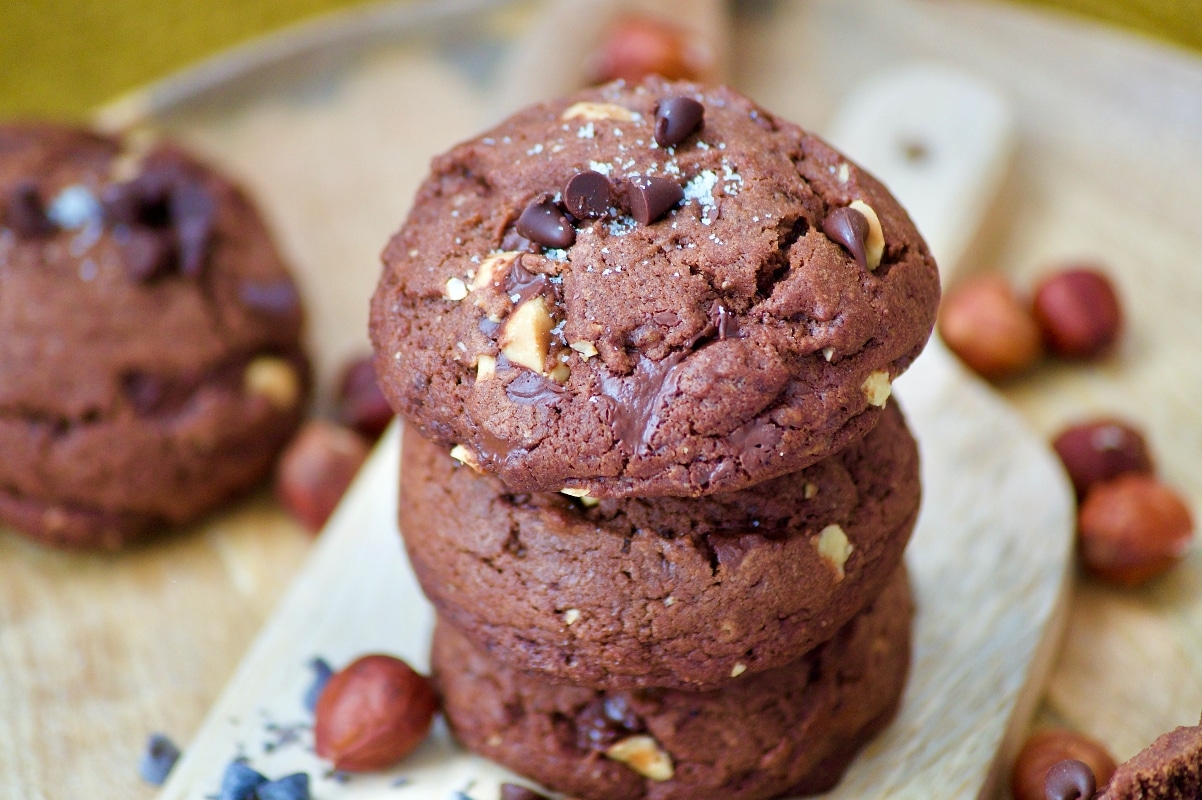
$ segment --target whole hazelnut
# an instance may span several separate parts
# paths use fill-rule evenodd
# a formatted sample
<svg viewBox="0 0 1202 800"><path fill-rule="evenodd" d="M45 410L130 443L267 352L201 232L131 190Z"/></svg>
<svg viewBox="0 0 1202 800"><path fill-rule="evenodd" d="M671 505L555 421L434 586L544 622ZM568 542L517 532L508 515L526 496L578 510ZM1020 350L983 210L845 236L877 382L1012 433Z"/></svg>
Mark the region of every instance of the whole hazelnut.
<svg viewBox="0 0 1202 800"><path fill-rule="evenodd" d="M1011 788L1014 800L1045 800L1045 781L1048 771L1059 762L1069 759L1081 761L1091 769L1099 786L1108 782L1116 767L1116 762L1103 745L1084 735L1065 729L1048 729L1034 734L1024 744L1015 762L1011 777Z"/></svg>
<svg viewBox="0 0 1202 800"><path fill-rule="evenodd" d="M1154 472L1154 465L1144 438L1140 432L1131 425L1115 419L1101 418L1073 425L1063 430L1054 438L1052 445L1069 475L1078 499L1083 498L1092 484L1128 473L1150 474Z"/></svg>
<svg viewBox="0 0 1202 800"><path fill-rule="evenodd" d="M618 78L637 83L649 75L657 74L671 80L701 80L712 70L714 58L708 48L688 31L665 20L646 16L630 15L616 21L591 59L592 64L590 72L594 83L604 83Z"/></svg>
<svg viewBox="0 0 1202 800"><path fill-rule="evenodd" d="M338 421L356 431L372 442L376 441L393 418L393 412L378 383L372 357L366 356L349 361L343 369L336 398L336 414Z"/></svg>
<svg viewBox="0 0 1202 800"><path fill-rule="evenodd" d="M1085 359L1098 357L1110 349L1118 339L1123 323L1123 315L1116 291L1110 279L1098 269L1079 267L1062 270L1043 279L1036 287L1033 300L1033 314L1042 331L1045 343L1050 351L1064 358Z"/></svg>
<svg viewBox="0 0 1202 800"><path fill-rule="evenodd" d="M1014 375L1028 368L1040 357L1042 350L1040 331L1024 303L1020 301L1008 280L1001 275L984 275L967 280L947 294L940 309L939 330L944 342L971 369L987 379L994 380Z"/></svg>
<svg viewBox="0 0 1202 800"><path fill-rule="evenodd" d="M276 471L275 488L277 497L288 512L310 531L318 531L324 526L369 453L369 444L355 432L322 420L314 420L305 424L281 455Z"/></svg>
<svg viewBox="0 0 1202 800"><path fill-rule="evenodd" d="M395 764L415 749L427 735L438 704L436 695L429 681L409 667L404 661L389 655L373 654L361 657L331 677L318 701L315 712L314 734L316 751L319 756L332 761L336 770L355 772L380 770Z"/></svg>
<svg viewBox="0 0 1202 800"><path fill-rule="evenodd" d="M1108 481L1097 483L1089 490L1078 511L1078 541L1081 557L1087 571L1108 582L1130 587L1139 585L1161 574L1182 558L1192 539L1193 523L1189 509L1177 493L1153 477L1139 474L1127 474Z"/></svg>

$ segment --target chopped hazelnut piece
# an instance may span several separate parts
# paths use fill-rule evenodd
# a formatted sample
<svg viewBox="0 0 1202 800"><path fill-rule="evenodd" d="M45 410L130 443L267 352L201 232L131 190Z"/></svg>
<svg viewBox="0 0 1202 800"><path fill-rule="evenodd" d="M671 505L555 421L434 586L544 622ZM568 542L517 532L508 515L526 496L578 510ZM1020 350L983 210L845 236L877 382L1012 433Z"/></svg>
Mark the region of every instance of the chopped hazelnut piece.
<svg viewBox="0 0 1202 800"><path fill-rule="evenodd" d="M444 289L444 296L451 301L457 302L462 300L467 297L468 293L467 287L463 280L457 277L451 277L446 283Z"/></svg>
<svg viewBox="0 0 1202 800"><path fill-rule="evenodd" d="M662 750L654 738L644 734L640 734L627 737L616 742L606 750L606 756L629 767L642 776L655 781L668 781L674 776L674 767L670 756Z"/></svg>
<svg viewBox="0 0 1202 800"><path fill-rule="evenodd" d="M477 373L476 377L477 381L485 380L494 376L496 368L496 361L495 357L487 355L481 355L477 357Z"/></svg>
<svg viewBox="0 0 1202 800"><path fill-rule="evenodd" d="M489 286L501 278L521 253L514 251L505 251L487 257L481 262L470 284L470 290L475 291Z"/></svg>
<svg viewBox="0 0 1202 800"><path fill-rule="evenodd" d="M525 301L515 309L504 326L499 342L502 351L511 363L525 367L540 374L544 373L545 362L550 348L551 334L554 324L544 300L540 295Z"/></svg>
<svg viewBox="0 0 1202 800"><path fill-rule="evenodd" d="M867 219L869 230L865 243L865 254L867 258L867 265L869 270L875 270L880 264L883 254L885 245L882 227L877 215L871 206L861 200L855 200L850 203L848 207L858 211Z"/></svg>
<svg viewBox="0 0 1202 800"><path fill-rule="evenodd" d="M640 116L629 109L619 105L607 103L601 103L582 101L569 106L561 115L561 119L565 120L577 118L588 120L602 120L633 121Z"/></svg>
<svg viewBox="0 0 1202 800"><path fill-rule="evenodd" d="M293 408L299 399L301 392L300 382L294 367L285 359L269 356L262 356L254 359L248 364L243 374L243 388L249 394L264 397L279 410L287 410Z"/></svg>
<svg viewBox="0 0 1202 800"><path fill-rule="evenodd" d="M885 406L891 394L891 379L889 373L883 370L878 370L871 373L864 381L861 387L871 405L881 407Z"/></svg>
<svg viewBox="0 0 1202 800"><path fill-rule="evenodd" d="M813 540L820 556L834 568L837 581L841 581L845 576L844 567L854 547L849 541L843 529L838 525L833 524L826 527Z"/></svg>

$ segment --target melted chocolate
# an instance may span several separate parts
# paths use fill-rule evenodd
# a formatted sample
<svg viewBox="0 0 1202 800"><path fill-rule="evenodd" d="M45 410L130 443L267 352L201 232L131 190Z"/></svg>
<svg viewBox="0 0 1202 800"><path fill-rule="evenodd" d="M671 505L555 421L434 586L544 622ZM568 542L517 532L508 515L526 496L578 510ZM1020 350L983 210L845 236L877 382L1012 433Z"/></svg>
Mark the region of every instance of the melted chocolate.
<svg viewBox="0 0 1202 800"><path fill-rule="evenodd" d="M513 402L524 405L548 405L553 404L566 396L567 392L562 386L534 372L527 370L520 370L518 375L505 388L507 397Z"/></svg>
<svg viewBox="0 0 1202 800"><path fill-rule="evenodd" d="M659 410L662 398L675 392L677 369L688 353L674 353L657 362L642 357L631 375L621 379L601 371L600 380L603 398L593 398L594 402L600 401L602 415L610 425L617 440L628 453L644 452L659 423Z"/></svg>

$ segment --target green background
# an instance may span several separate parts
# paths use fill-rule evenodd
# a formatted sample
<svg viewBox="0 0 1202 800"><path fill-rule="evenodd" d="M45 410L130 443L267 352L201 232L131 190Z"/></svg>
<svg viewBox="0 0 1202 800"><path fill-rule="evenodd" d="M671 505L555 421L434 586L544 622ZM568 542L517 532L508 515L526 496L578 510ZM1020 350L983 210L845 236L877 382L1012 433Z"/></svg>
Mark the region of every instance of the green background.
<svg viewBox="0 0 1202 800"><path fill-rule="evenodd" d="M368 4L365 0L0 0L0 116L81 117L96 105L225 48L322 12ZM1112 23L1202 52L1202 0L1018 0L1031 5L1051 6Z"/></svg>

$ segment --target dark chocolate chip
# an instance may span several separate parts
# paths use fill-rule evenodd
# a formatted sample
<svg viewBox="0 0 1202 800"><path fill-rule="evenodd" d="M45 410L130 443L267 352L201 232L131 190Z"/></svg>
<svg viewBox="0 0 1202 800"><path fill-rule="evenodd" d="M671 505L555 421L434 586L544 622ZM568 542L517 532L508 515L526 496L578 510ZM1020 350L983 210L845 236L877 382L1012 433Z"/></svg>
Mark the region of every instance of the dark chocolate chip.
<svg viewBox="0 0 1202 800"><path fill-rule="evenodd" d="M302 772L293 774L260 784L254 791L254 800L310 800L310 779L307 773Z"/></svg>
<svg viewBox="0 0 1202 800"><path fill-rule="evenodd" d="M223 774L221 785L217 800L251 800L257 788L268 782L266 777L252 768L244 760L236 759L228 764Z"/></svg>
<svg viewBox="0 0 1202 800"><path fill-rule="evenodd" d="M26 181L19 184L11 191L8 200L8 222L18 237L23 239L44 238L53 234L57 227L47 214L45 206L41 199L36 186L31 182Z"/></svg>
<svg viewBox="0 0 1202 800"><path fill-rule="evenodd" d="M517 232L515 228L511 227L507 229L502 238L500 249L504 251L535 252L539 247Z"/></svg>
<svg viewBox="0 0 1202 800"><path fill-rule="evenodd" d="M867 269L866 242L869 232L869 225L866 217L860 211L847 207L842 207L829 212L822 222L823 231L830 239L847 249L861 267Z"/></svg>
<svg viewBox="0 0 1202 800"><path fill-rule="evenodd" d="M731 338L739 338L739 331L737 323L733 316L721 303L715 302L711 308L709 318L719 341Z"/></svg>
<svg viewBox="0 0 1202 800"><path fill-rule="evenodd" d="M544 294L548 291L550 284L548 277L542 274L529 271L523 263L524 258L519 256L511 264L505 275L504 283L505 293L511 296L518 295L516 302L520 303L532 297Z"/></svg>
<svg viewBox="0 0 1202 800"><path fill-rule="evenodd" d="M1056 763L1049 769L1045 779L1045 793L1047 800L1090 800L1096 789L1096 779L1090 767L1080 760L1067 759Z"/></svg>
<svg viewBox="0 0 1202 800"><path fill-rule="evenodd" d="M196 277L203 268L207 256L216 210L215 201L205 186L198 182L184 180L174 185L170 198L170 215L179 245L179 268L182 274L189 277Z"/></svg>
<svg viewBox="0 0 1202 800"><path fill-rule="evenodd" d="M656 142L663 147L671 147L679 144L701 126L704 115L704 106L693 98L682 96L675 96L659 103L657 108L654 134Z"/></svg>
<svg viewBox="0 0 1202 800"><path fill-rule="evenodd" d="M603 751L620 738L645 730L645 725L629 706L627 698L622 694L600 696L582 710L577 718L577 744L580 749L587 750Z"/></svg>
<svg viewBox="0 0 1202 800"><path fill-rule="evenodd" d="M176 262L177 247L171 232L146 228L133 228L119 241L127 274L136 282L148 282L167 273Z"/></svg>
<svg viewBox="0 0 1202 800"><path fill-rule="evenodd" d="M561 209L550 199L545 198L531 203L525 208L515 224L518 233L533 242L549 248L568 248L575 242L576 232Z"/></svg>
<svg viewBox="0 0 1202 800"><path fill-rule="evenodd" d="M566 207L576 218L598 218L607 214L612 203L612 185L606 176L598 172L589 170L579 173L572 177L565 186L563 194Z"/></svg>
<svg viewBox="0 0 1202 800"><path fill-rule="evenodd" d="M313 672L313 679L303 698L304 708L311 713L315 712L316 706L321 694L334 672L331 666L322 657L315 657L310 661L309 665Z"/></svg>
<svg viewBox="0 0 1202 800"><path fill-rule="evenodd" d="M635 176L628 181L626 195L631 214L637 222L645 225L653 223L662 217L673 207L683 199L684 193L680 185L670 179L648 176Z"/></svg>
<svg viewBox="0 0 1202 800"><path fill-rule="evenodd" d="M297 309L300 304L299 294L293 281L287 278L282 278L267 282L243 281L239 287L239 299L248 308L274 315L282 315L290 313Z"/></svg>
<svg viewBox="0 0 1202 800"><path fill-rule="evenodd" d="M162 786L181 754L179 748L167 737L160 733L152 733L148 739L146 748L139 761L138 767L139 773L143 780L154 786Z"/></svg>
<svg viewBox="0 0 1202 800"><path fill-rule="evenodd" d="M477 326L481 333L487 337L495 339L497 333L501 326L501 322L491 320L486 317L482 317L479 321Z"/></svg>
<svg viewBox="0 0 1202 800"><path fill-rule="evenodd" d="M500 800L548 800L547 797L527 787L509 783L503 783L500 788Z"/></svg>
<svg viewBox="0 0 1202 800"><path fill-rule="evenodd" d="M566 395L566 390L558 384L536 373L522 369L518 376L506 386L506 396L515 403L525 405L546 405L555 403Z"/></svg>

